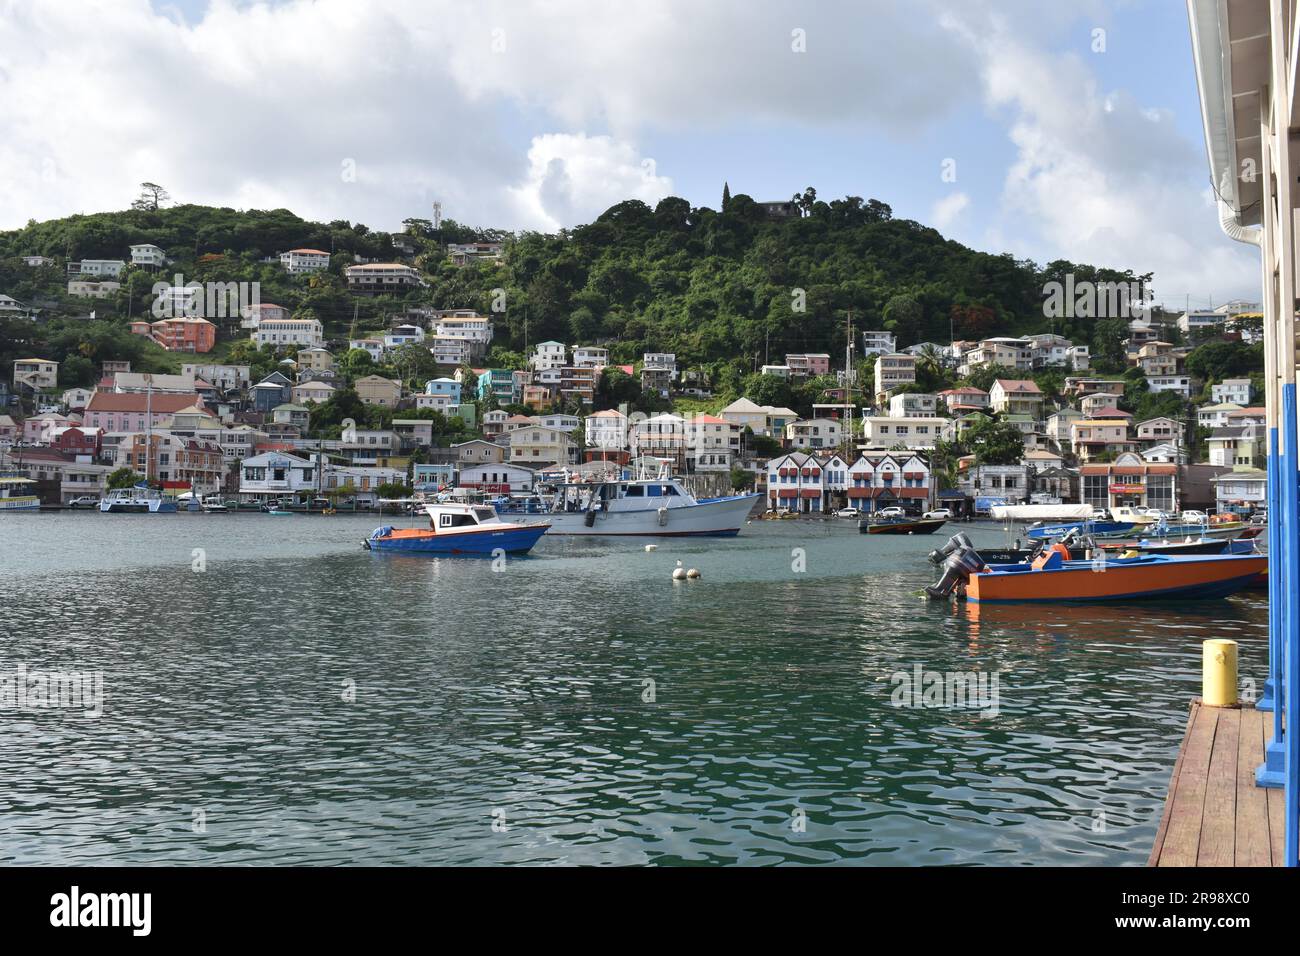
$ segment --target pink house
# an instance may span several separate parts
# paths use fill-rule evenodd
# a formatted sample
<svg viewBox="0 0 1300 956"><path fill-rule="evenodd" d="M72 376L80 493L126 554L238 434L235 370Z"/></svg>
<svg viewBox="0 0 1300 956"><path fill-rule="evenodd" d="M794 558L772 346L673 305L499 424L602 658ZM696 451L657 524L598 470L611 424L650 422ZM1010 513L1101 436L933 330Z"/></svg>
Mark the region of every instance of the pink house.
<svg viewBox="0 0 1300 956"><path fill-rule="evenodd" d="M23 441L32 444L49 444L52 431L57 428L72 426L82 424L78 420L55 413L47 413L30 417L23 422Z"/></svg>
<svg viewBox="0 0 1300 956"><path fill-rule="evenodd" d="M204 407L202 398L196 393L156 393L151 396L140 393L117 393L95 392L85 410L85 426L92 428L100 428L109 433L116 432L142 431L149 427L159 427L170 420L176 413L192 406Z"/></svg>

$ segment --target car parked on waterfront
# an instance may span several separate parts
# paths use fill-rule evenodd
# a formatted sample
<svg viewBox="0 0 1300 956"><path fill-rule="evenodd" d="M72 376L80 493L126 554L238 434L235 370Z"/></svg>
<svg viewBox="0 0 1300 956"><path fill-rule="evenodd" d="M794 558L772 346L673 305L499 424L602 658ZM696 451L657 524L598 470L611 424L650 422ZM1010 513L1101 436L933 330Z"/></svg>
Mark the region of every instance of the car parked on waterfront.
<svg viewBox="0 0 1300 956"><path fill-rule="evenodd" d="M901 507L895 506L891 506L876 512L876 516L882 518L901 518L906 516L905 510Z"/></svg>
<svg viewBox="0 0 1300 956"><path fill-rule="evenodd" d="M835 517L846 518L855 518L859 517L861 513L859 509L854 507L846 507L835 512Z"/></svg>
<svg viewBox="0 0 1300 956"><path fill-rule="evenodd" d="M98 509L101 500L97 497L92 495L83 495L71 499L68 503L69 509L78 509L83 508Z"/></svg>
<svg viewBox="0 0 1300 956"><path fill-rule="evenodd" d="M1180 519L1182 523L1189 524L1201 524L1208 523L1208 516L1205 511L1195 510L1184 510L1181 514Z"/></svg>
<svg viewBox="0 0 1300 956"><path fill-rule="evenodd" d="M922 517L925 519L940 519L949 520L952 516L951 510L947 508L941 508L925 512Z"/></svg>

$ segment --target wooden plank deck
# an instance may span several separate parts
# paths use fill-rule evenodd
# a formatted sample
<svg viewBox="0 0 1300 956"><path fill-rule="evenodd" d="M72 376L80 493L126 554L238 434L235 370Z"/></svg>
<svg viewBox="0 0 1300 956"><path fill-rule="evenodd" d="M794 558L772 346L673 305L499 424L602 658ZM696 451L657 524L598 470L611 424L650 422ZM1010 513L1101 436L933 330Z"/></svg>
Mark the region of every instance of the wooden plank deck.
<svg viewBox="0 0 1300 956"><path fill-rule="evenodd" d="M1271 732L1271 715L1254 709L1206 707L1194 699L1148 866L1281 866L1283 858L1282 791L1255 787L1254 772L1263 761L1264 745Z"/></svg>

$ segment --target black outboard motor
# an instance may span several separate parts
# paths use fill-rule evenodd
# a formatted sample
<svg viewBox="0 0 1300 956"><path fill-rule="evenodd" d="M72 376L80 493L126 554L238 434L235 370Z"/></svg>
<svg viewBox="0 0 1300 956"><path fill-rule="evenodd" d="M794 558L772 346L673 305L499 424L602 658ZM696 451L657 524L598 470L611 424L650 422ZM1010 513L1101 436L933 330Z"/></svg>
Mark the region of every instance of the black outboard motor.
<svg viewBox="0 0 1300 956"><path fill-rule="evenodd" d="M931 598L944 599L950 596L959 584L964 584L971 574L980 570L986 565L964 532L953 536L943 548L930 553L930 560L937 565L942 561L943 571L941 579L934 585L924 588Z"/></svg>

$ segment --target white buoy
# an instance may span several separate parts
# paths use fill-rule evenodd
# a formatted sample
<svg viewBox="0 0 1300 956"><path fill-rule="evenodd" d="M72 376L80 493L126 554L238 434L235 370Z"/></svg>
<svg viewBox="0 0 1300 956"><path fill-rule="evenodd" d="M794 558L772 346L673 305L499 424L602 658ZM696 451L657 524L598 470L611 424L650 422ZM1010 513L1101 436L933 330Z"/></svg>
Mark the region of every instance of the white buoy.
<svg viewBox="0 0 1300 956"><path fill-rule="evenodd" d="M690 568L686 573L686 577L693 579L698 579L701 575L699 570L694 568Z"/></svg>
<svg viewBox="0 0 1300 956"><path fill-rule="evenodd" d="M657 550L657 545L653 544L647 544L644 548L645 552L652 552Z"/></svg>
<svg viewBox="0 0 1300 956"><path fill-rule="evenodd" d="M676 560L676 566L672 573L672 578L675 580L684 580L687 576L687 571L682 566L681 560Z"/></svg>

